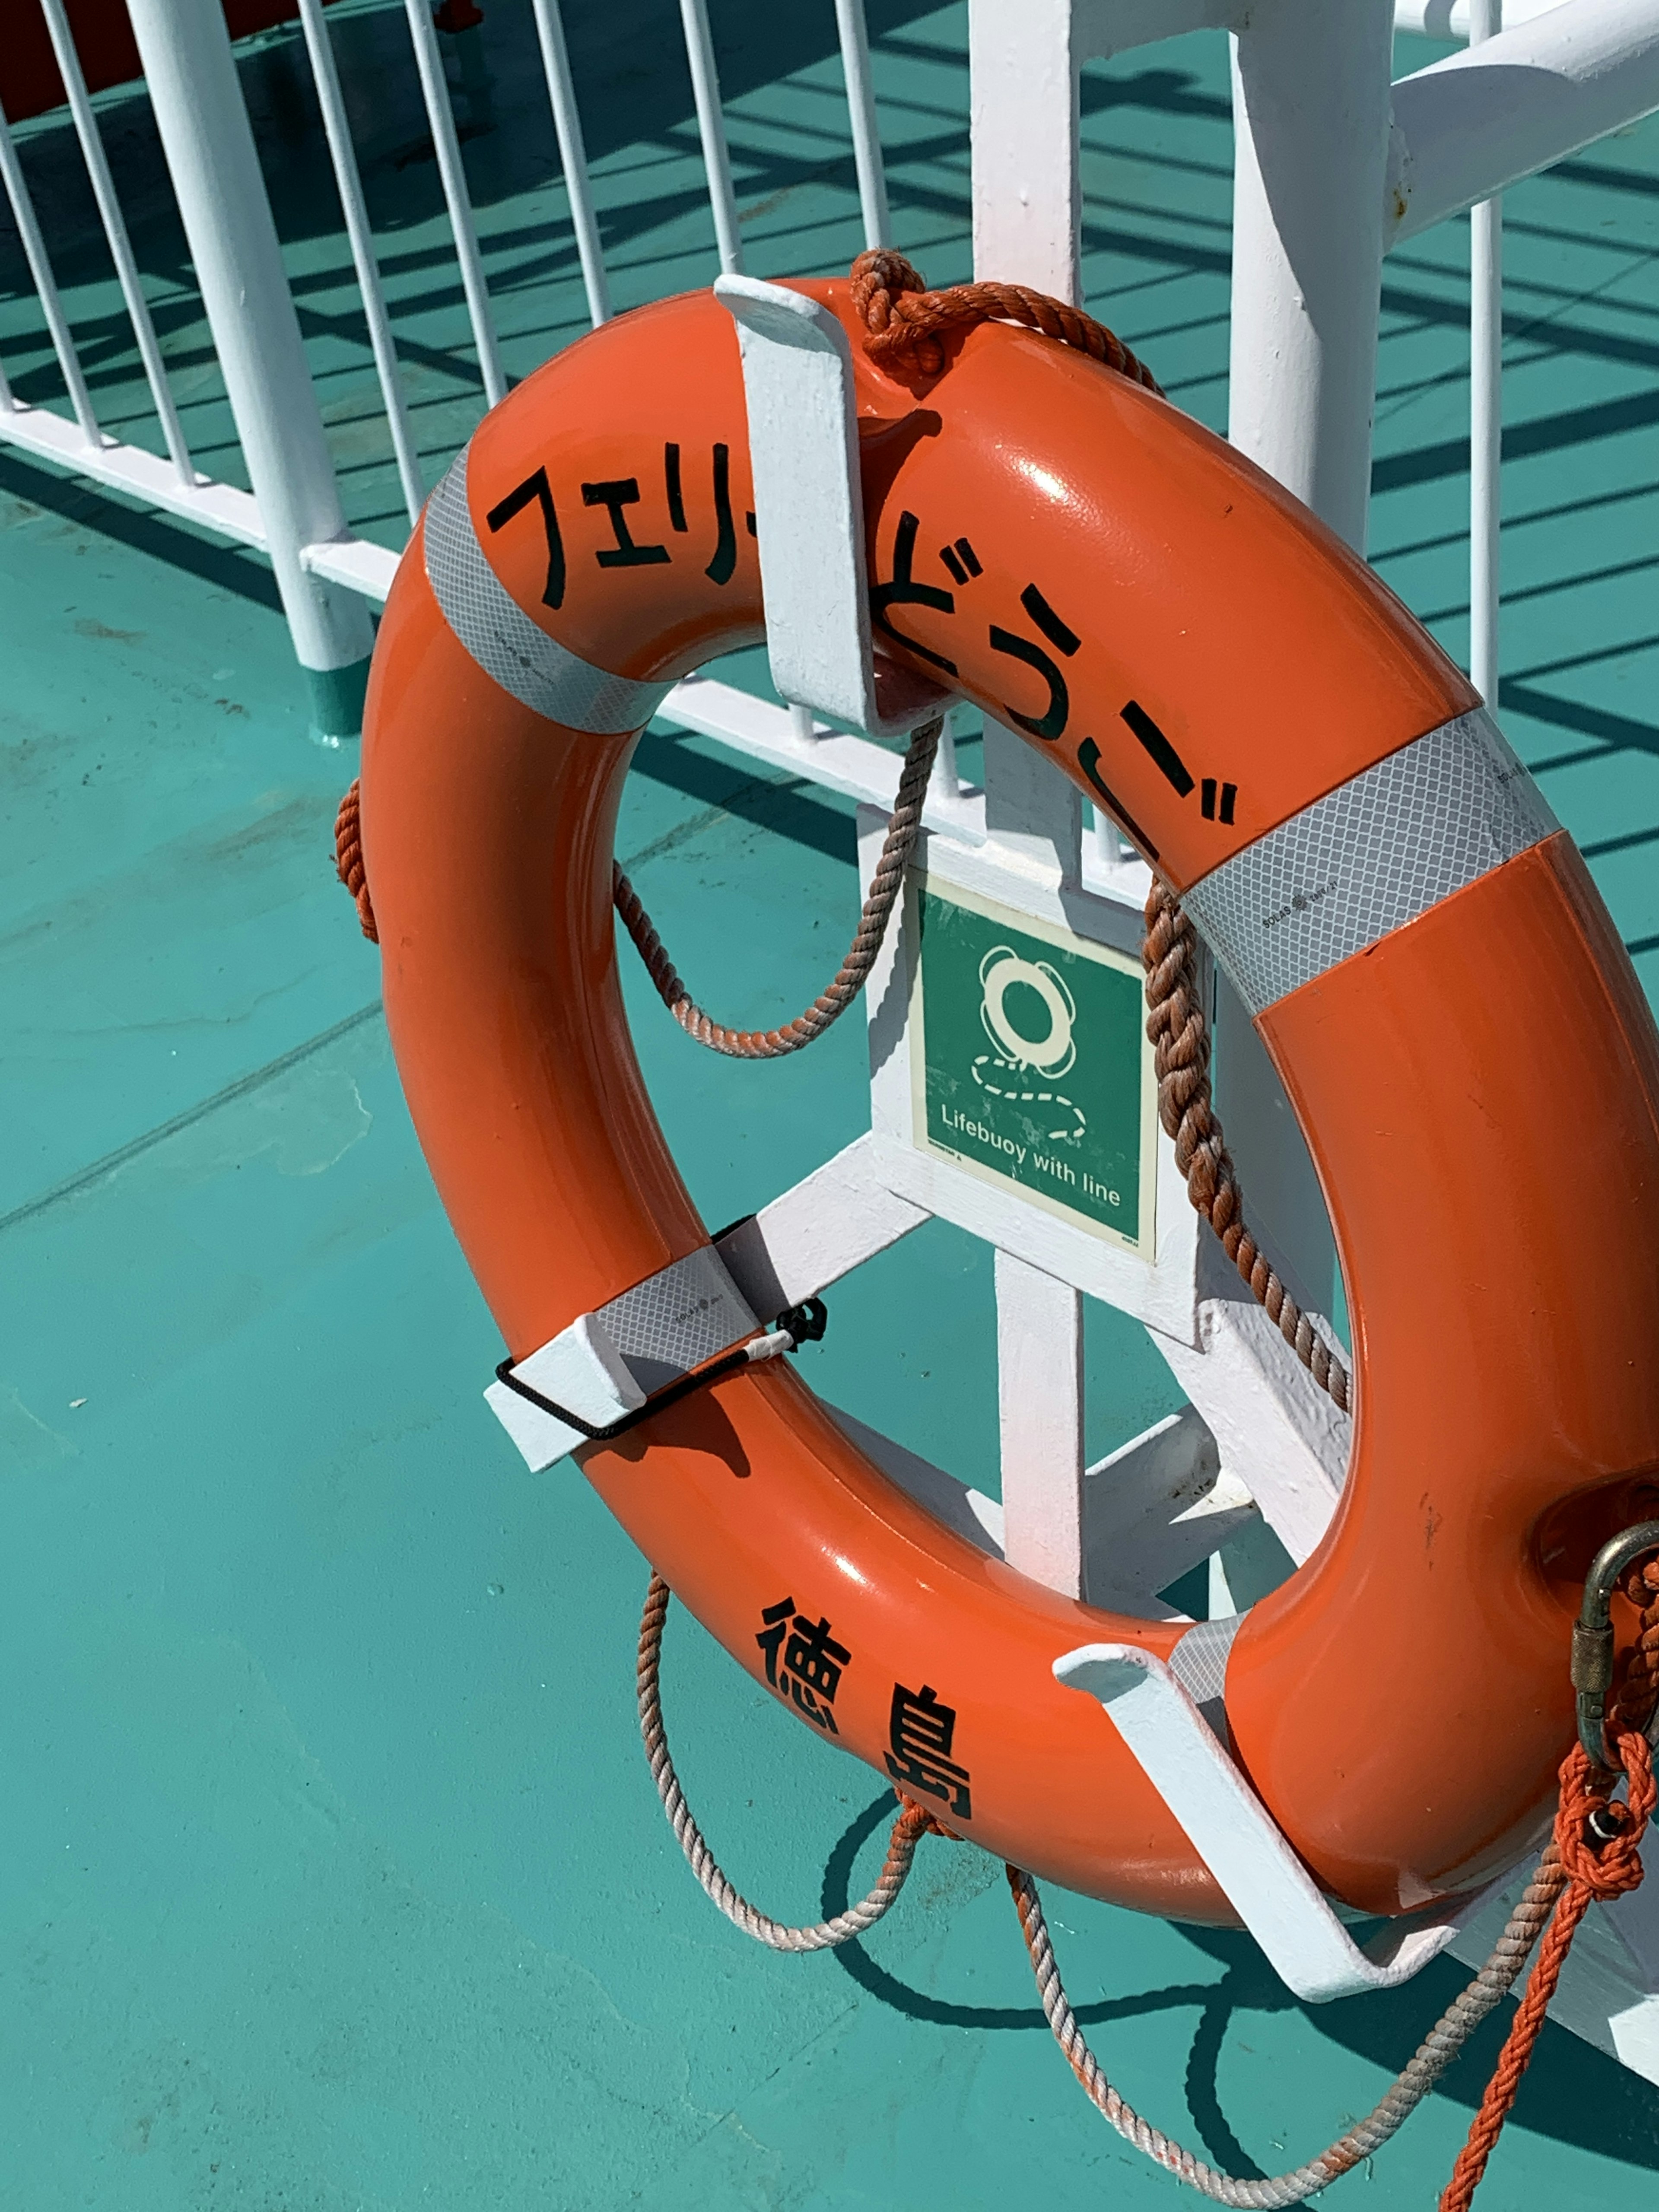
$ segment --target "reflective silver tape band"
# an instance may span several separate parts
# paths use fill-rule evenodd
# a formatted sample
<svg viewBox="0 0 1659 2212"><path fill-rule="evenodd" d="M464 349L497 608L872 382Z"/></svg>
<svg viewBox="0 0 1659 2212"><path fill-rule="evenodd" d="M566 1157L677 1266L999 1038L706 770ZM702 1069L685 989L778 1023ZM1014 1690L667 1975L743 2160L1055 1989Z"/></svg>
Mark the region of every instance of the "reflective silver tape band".
<svg viewBox="0 0 1659 2212"><path fill-rule="evenodd" d="M520 608L498 579L483 551L471 522L466 495L468 448L465 447L433 493L424 513L424 551L427 576L451 629L480 667L522 705L568 727L595 734L612 734L640 729L650 720L672 685L666 683L641 683L612 674L579 658L550 637Z"/></svg>
<svg viewBox="0 0 1659 2212"><path fill-rule="evenodd" d="M648 1395L755 1333L758 1323L714 1248L702 1247L597 1310L596 1316L641 1387Z"/></svg>
<svg viewBox="0 0 1659 2212"><path fill-rule="evenodd" d="M1170 1671L1188 1691L1210 1729L1224 1746L1231 1747L1224 1704L1225 1676L1231 1645L1246 1614L1236 1614L1194 1623L1172 1648L1168 1662Z"/></svg>
<svg viewBox="0 0 1659 2212"><path fill-rule="evenodd" d="M1438 727L1352 779L1228 860L1188 890L1182 902L1254 1015L1557 831L1559 826L1540 793L1486 712L1478 709Z"/></svg>

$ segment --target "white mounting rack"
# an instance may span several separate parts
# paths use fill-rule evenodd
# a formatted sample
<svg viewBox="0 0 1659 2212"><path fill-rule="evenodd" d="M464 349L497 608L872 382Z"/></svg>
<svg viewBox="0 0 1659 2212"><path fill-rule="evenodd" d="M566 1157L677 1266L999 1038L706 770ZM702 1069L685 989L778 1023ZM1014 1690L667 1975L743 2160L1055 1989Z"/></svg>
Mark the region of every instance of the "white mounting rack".
<svg viewBox="0 0 1659 2212"><path fill-rule="evenodd" d="M776 517L781 524L757 539L774 685L784 699L850 722L875 737L904 734L950 702L948 692L872 654L852 356L846 329L829 309L801 292L738 275L722 275L713 288L738 325L757 516Z"/></svg>
<svg viewBox="0 0 1659 2212"><path fill-rule="evenodd" d="M932 1152L915 1128L914 910L904 902L866 989L872 1064L872 1131L722 1240L721 1255L756 1313L774 1313L816 1293L934 1216L989 1241L996 1249L1002 1498L994 1502L845 1414L842 1424L885 1472L949 1526L1049 1587L1145 1618L1181 1617L1156 1595L1193 1564L1211 1559L1212 1620L1246 1607L1309 1555L1329 1523L1346 1469L1352 1424L1316 1389L1188 1207L1167 1139L1155 1134L1154 1228L1136 1251L1101 1239ZM872 665L850 349L837 319L799 293L728 276L715 288L739 325L773 679L786 699L886 736L912 726L941 696L920 684L902 703L878 694ZM1359 1948L1240 1771L1181 1676L1181 1650L1212 1634L1206 1626L1179 1645L1173 1668L1133 1644L1096 1644L1055 1656L1055 1677L1096 1697L1286 1987L1310 2002L1399 1986L1490 1913L1492 1887ZM1085 885L1078 795L1009 732L988 721L985 811L969 821L955 791L923 828L913 872L1084 940L1138 948L1146 871L1119 858ZM1084 1468L1081 1296L1101 1297L1143 1322L1191 1401L1187 1413L1160 1423L1093 1469ZM1579 2009L1626 2063L1653 2074L1652 2000L1628 1971L1620 1987L1634 2000L1613 2019L1594 1992ZM1231 1038L1243 1095L1277 1123L1282 1163L1290 1109L1248 1024L1236 1018ZM884 836L884 807L860 810L861 875L872 877ZM1224 1626L1212 1670L1219 1698L1228 1638ZM807 740L868 747L867 738Z"/></svg>
<svg viewBox="0 0 1659 2212"><path fill-rule="evenodd" d="M1129 1242L941 1152L918 1124L917 950L913 899L905 901L868 983L872 1130L722 1242L722 1255L756 1313L775 1312L811 1295L933 1216L948 1219L995 1247L1003 1492L1000 1510L857 1425L848 1425L887 1470L947 1522L1046 1585L1152 1615L1180 1618L1156 1593L1174 1580L1185 1534L1188 1564L1223 1552L1245 1603L1307 1554L1328 1522L1346 1466L1349 1424L1318 1393L1199 1226L1152 1108L1151 1065L1139 1071L1146 1108L1139 1231ZM851 349L840 321L815 301L784 288L726 276L714 288L738 324L772 674L783 697L884 735L908 729L944 696L919 682L902 702L879 696L872 659ZM1360 1954L1170 1670L1129 1646L1056 1655L1056 1673L1094 1689L1272 1961L1298 1995L1322 1998L1403 1980L1451 1940L1450 1922L1398 1938L1382 1963ZM1119 861L1115 882L1082 883L1081 807L1075 792L1010 733L988 724L988 807L970 841L945 824L923 830L912 877L1060 941L1139 957L1146 870ZM1194 1412L1158 1425L1097 1471L1084 1468L1081 1297L1097 1296L1144 1322L1188 1390ZM872 874L885 824L873 808L860 818L863 872ZM1105 1518L1116 1540L1103 1546L1089 1523Z"/></svg>
<svg viewBox="0 0 1659 2212"><path fill-rule="evenodd" d="M1282 1981L1299 1997L1312 2003L1399 1986L1444 1951L1487 1900L1490 1889L1406 1927L1392 1925L1363 1951L1355 1942L1205 1719L1189 1691L1170 1666L1138 1646L1102 1644L1079 1648L1054 1661L1054 1674L1066 1686L1096 1696Z"/></svg>

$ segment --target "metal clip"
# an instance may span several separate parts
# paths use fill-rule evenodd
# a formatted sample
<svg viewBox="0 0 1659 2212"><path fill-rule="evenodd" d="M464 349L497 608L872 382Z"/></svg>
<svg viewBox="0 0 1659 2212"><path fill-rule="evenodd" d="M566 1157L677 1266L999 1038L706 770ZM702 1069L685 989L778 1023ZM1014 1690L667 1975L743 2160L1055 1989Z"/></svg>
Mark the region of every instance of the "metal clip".
<svg viewBox="0 0 1659 2212"><path fill-rule="evenodd" d="M1659 1549L1659 1520L1638 1523L1607 1542L1595 1557L1585 1583L1580 1615L1573 1628L1571 1678L1576 1693L1578 1736L1589 1759L1599 1768L1611 1766L1605 1736L1606 1698L1613 1674L1613 1635L1611 1621L1611 1598L1621 1577L1644 1553Z"/></svg>

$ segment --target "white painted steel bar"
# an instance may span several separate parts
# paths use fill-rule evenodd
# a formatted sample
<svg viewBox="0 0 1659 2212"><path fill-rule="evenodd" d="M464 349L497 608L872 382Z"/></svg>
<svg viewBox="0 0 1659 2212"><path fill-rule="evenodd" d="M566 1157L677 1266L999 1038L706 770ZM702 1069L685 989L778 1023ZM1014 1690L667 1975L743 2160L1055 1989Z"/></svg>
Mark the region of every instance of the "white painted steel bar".
<svg viewBox="0 0 1659 2212"><path fill-rule="evenodd" d="M507 390L472 208L429 0L404 0L425 108L449 217L486 398L491 408L501 402Z"/></svg>
<svg viewBox="0 0 1659 2212"><path fill-rule="evenodd" d="M1230 23L1232 0L974 0L969 13L973 250L975 276L1025 283L1073 302L1079 301L1079 67L1086 58L1102 58L1185 32Z"/></svg>
<svg viewBox="0 0 1659 2212"><path fill-rule="evenodd" d="M170 459L106 437L98 446L88 448L76 423L48 408L13 400L0 400L0 442L66 468L108 489L185 519L220 538L267 552L266 534L257 502L248 492L198 476L191 485L182 484Z"/></svg>
<svg viewBox="0 0 1659 2212"><path fill-rule="evenodd" d="M1395 83L1392 91L1394 131L1383 198L1385 250L1659 108L1659 0L1567 0L1565 3Z"/></svg>
<svg viewBox="0 0 1659 2212"><path fill-rule="evenodd" d="M1100 865L1109 869L1115 869L1122 865L1127 848L1110 817L1102 807L1094 808L1093 832L1096 851Z"/></svg>
<svg viewBox="0 0 1659 2212"><path fill-rule="evenodd" d="M0 173L40 301L44 319L86 445L96 448L102 437L46 252L32 200L6 118L0 112Z"/></svg>
<svg viewBox="0 0 1659 2212"><path fill-rule="evenodd" d="M1360 552L1365 547L1382 252L1395 217L1389 180L1399 134L1391 125L1389 81L1395 15L1393 0L1352 0L1339 9L1322 0L1256 0L1238 30L1234 77L1236 173L1232 296L1230 434L1234 443L1294 492ZM1230 1081L1222 1109L1243 1150L1257 1155L1259 1183L1284 1194L1285 1204L1265 1226L1303 1265L1316 1310L1329 1306L1335 1269L1334 1243L1316 1185L1303 1173L1305 1153L1276 1079L1242 1097ZM1392 87L1393 119L1399 122L1402 98L1420 78Z"/></svg>
<svg viewBox="0 0 1659 2212"><path fill-rule="evenodd" d="M673 687L658 710L661 720L715 740L740 753L891 813L896 800L903 756L858 735L821 734L808 741L796 737L789 710L715 679L693 676ZM960 843L978 844L985 839L983 800L976 794L959 793L953 797L930 782L922 817L926 826L945 831Z"/></svg>
<svg viewBox="0 0 1659 2212"><path fill-rule="evenodd" d="M301 550L347 534L339 495L220 0L129 0L129 10L190 250L297 657L304 667L323 677L366 663L374 638L362 599L307 571Z"/></svg>
<svg viewBox="0 0 1659 2212"><path fill-rule="evenodd" d="M1127 1747L1280 1978L1297 1996L1311 2003L1401 1985L1447 1948L1477 1902L1444 1906L1427 1923L1389 1928L1362 1952L1198 1710L1185 1687L1163 1661L1137 1646L1101 1644L1070 1650L1052 1663L1060 1683L1097 1698Z"/></svg>
<svg viewBox="0 0 1659 2212"><path fill-rule="evenodd" d="M963 792L956 756L956 731L959 719L969 710L960 705L948 710L943 718L929 781L929 792L951 802L959 799Z"/></svg>
<svg viewBox="0 0 1659 2212"><path fill-rule="evenodd" d="M1502 199L1497 197L1477 204L1471 210L1471 436L1470 676L1484 701L1495 710L1498 703L1498 665L1502 343ZM1469 33L1470 46L1477 46L1502 31L1502 0L1472 0Z"/></svg>
<svg viewBox="0 0 1659 2212"><path fill-rule="evenodd" d="M876 736L906 732L946 701L938 685L872 658L852 356L844 327L823 305L793 289L724 273L713 288L738 325L771 672L779 695L805 709L816 708ZM797 726L802 738L814 737L810 712Z"/></svg>
<svg viewBox="0 0 1659 2212"><path fill-rule="evenodd" d="M538 33L592 325L597 327L609 319L611 313L608 282L559 0L533 0Z"/></svg>
<svg viewBox="0 0 1659 2212"><path fill-rule="evenodd" d="M185 438L168 382L165 362L143 290L63 0L40 0L72 118L164 440L181 484L191 486L197 479Z"/></svg>
<svg viewBox="0 0 1659 2212"><path fill-rule="evenodd" d="M722 274L741 273L743 264L742 246L718 76L706 0L680 0L680 9L696 110L701 143Z"/></svg>
<svg viewBox="0 0 1659 2212"><path fill-rule="evenodd" d="M1016 1570L1070 1597L1084 1595L1082 1305L1078 1290L1000 1249L994 1255L1004 1555Z"/></svg>
<svg viewBox="0 0 1659 2212"><path fill-rule="evenodd" d="M1480 0L1396 0L1395 22L1395 33L1412 33L1439 39L1468 40L1471 35L1470 26ZM1522 24L1564 4L1564 0L1509 0L1504 11L1511 27Z"/></svg>
<svg viewBox="0 0 1659 2212"><path fill-rule="evenodd" d="M969 17L973 265L975 279L1022 283L1075 304L1080 300L1078 56L1073 0L974 0Z"/></svg>
<svg viewBox="0 0 1659 2212"><path fill-rule="evenodd" d="M1229 437L1362 553L1364 546L1381 283L1382 197L1389 145L1393 0L1257 0L1237 40L1234 75L1236 169Z"/></svg>
<svg viewBox="0 0 1659 2212"><path fill-rule="evenodd" d="M871 65L867 23L864 0L836 0L837 25L848 106L866 246L869 250L891 244L890 221Z"/></svg>
<svg viewBox="0 0 1659 2212"><path fill-rule="evenodd" d="M425 491L416 443L401 385L393 337L331 41L322 12L321 0L299 0L300 14L359 288L404 500L411 526L418 515Z"/></svg>

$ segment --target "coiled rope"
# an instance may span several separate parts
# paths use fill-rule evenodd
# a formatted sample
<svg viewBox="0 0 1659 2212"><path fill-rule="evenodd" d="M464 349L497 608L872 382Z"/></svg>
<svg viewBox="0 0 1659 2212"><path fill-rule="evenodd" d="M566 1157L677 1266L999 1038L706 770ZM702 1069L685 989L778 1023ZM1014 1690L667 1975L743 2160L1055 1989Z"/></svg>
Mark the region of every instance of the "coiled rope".
<svg viewBox="0 0 1659 2212"><path fill-rule="evenodd" d="M652 1574L639 1636L636 1672L637 1700L642 1740L659 1799L691 1870L714 1905L741 1931L776 1951L799 1954L835 1948L864 1934L889 1911L911 1871L918 1843L926 1832L948 1834L923 1808L902 1796L880 1875L866 1897L828 1921L793 1927L770 1918L742 1896L716 1862L690 1809L672 1760L662 1715L659 1678L662 1634L672 1594L665 1578Z"/></svg>

